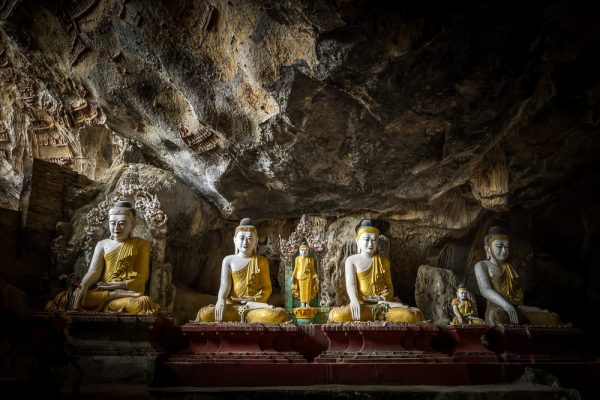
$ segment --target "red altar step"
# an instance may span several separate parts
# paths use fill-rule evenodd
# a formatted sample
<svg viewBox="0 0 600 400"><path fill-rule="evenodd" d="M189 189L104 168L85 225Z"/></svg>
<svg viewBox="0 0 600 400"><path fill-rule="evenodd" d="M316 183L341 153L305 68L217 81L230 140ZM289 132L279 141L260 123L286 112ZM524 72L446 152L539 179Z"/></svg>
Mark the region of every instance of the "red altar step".
<svg viewBox="0 0 600 400"><path fill-rule="evenodd" d="M178 355L173 361L183 363L197 362L218 363L234 361L245 363L291 363L306 362L305 358L298 352L293 349L292 342L296 337L298 330L297 326L290 324L245 324L239 323L209 324L188 324L183 327L183 332L189 339L189 347L186 353Z"/></svg>
<svg viewBox="0 0 600 400"><path fill-rule="evenodd" d="M449 361L448 355L433 350L432 340L439 332L439 327L432 325L422 325L393 324L377 325L368 324L362 325L350 324L332 325L322 325L322 329L328 340L328 348L315 358L315 362L321 363L374 362L438 362Z"/></svg>
<svg viewBox="0 0 600 400"><path fill-rule="evenodd" d="M567 382L585 382L588 376L596 376L600 371L600 364L597 359L586 354L581 332L577 329L523 326L492 328L486 326L464 325L443 327L424 324L357 323L317 325L214 323L210 324L186 324L181 329L190 342L186 350L166 357L158 362L155 377L157 386L250 386L342 384L361 384L463 385L510 382L520 377L526 367L543 365L544 369L562 375Z"/></svg>

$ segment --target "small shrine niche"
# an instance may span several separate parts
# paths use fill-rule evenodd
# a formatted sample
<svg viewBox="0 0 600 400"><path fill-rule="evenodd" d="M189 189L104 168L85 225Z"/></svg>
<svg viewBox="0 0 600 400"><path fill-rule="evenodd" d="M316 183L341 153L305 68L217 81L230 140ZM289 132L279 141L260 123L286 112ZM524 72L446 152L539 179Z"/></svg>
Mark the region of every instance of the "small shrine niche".
<svg viewBox="0 0 600 400"><path fill-rule="evenodd" d="M320 307L322 300L322 287L327 286L323 280L324 276L321 264L326 251L325 232L321 227L313 224L304 214L294 231L287 240L280 237L280 248L282 264L284 271L285 306L297 324L314 323L324 323L327 319L327 309Z"/></svg>
<svg viewBox="0 0 600 400"><path fill-rule="evenodd" d="M63 166L70 167L73 165L73 154L68 146L68 142L65 136L55 129L50 129L50 128L45 121L40 120L38 121L33 121L37 124L31 127L34 132L33 137L33 148L34 156L43 160Z"/></svg>

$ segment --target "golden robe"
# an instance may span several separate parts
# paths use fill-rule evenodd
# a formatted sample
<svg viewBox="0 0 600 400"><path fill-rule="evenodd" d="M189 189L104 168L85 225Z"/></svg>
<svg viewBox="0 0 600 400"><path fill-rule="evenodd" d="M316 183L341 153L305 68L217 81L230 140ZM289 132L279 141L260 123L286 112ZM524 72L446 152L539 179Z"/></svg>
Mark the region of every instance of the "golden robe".
<svg viewBox="0 0 600 400"><path fill-rule="evenodd" d="M360 304L361 321L373 321L375 305L369 304L364 304L364 297L383 296L388 302L392 299L394 292L391 276L390 263L388 259L379 255L375 255L369 268L362 272L356 272L357 290L357 294ZM386 321L395 322L415 322L425 320L420 310L414 307L392 307L386 313ZM349 305L332 308L329 314L329 322L350 322L353 320Z"/></svg>
<svg viewBox="0 0 600 400"><path fill-rule="evenodd" d="M523 292L520 285L519 276L510 263L503 263L500 275L490 278L493 289L505 298L510 303L516 307L519 320L519 323L535 325L550 325L554 326L560 324L560 317L555 313L544 311L524 311L518 307L523 305ZM498 305L488 300L487 304L485 317L486 321L490 321L494 324L511 324L508 314Z"/></svg>
<svg viewBox="0 0 600 400"><path fill-rule="evenodd" d="M461 304L459 299L452 299L452 306L456 305L463 319L462 323L457 319L459 318L455 316L452 321L452 325L467 324L484 324L483 320L479 318L474 316L475 312L475 308L471 300L465 299L462 304Z"/></svg>
<svg viewBox="0 0 600 400"><path fill-rule="evenodd" d="M237 309L242 305L232 298L239 298L248 296L252 297L252 301L266 303L272 292L268 261L265 257L258 255L253 255L242 269L232 272L230 286L231 290L226 300L227 304L224 311L223 322L239 322L241 319ZM269 308L265 307L248 311L245 317L247 322L252 323L278 323L290 321L286 310L279 307ZM210 305L200 309L197 315L196 322L215 322L215 305Z"/></svg>
<svg viewBox="0 0 600 400"><path fill-rule="evenodd" d="M155 314L158 309L158 304L154 303L148 296L144 296L145 286L149 276L150 252L150 243L142 238L135 237L128 239L111 251L104 254L104 268L101 281L108 283L126 281L126 289L143 295L139 297L126 297L114 299L110 299L111 291L99 290L89 290L81 305L84 310L100 312L118 312L132 314ZM68 309L68 292L62 292L57 295L54 301L49 302L46 307L46 311L63 310Z"/></svg>
<svg viewBox="0 0 600 400"><path fill-rule="evenodd" d="M297 256L295 260L295 264L292 276L292 296L299 298L302 303L310 303L311 300L317 296L319 288L317 280L317 275L314 264L314 260L312 257L302 256Z"/></svg>

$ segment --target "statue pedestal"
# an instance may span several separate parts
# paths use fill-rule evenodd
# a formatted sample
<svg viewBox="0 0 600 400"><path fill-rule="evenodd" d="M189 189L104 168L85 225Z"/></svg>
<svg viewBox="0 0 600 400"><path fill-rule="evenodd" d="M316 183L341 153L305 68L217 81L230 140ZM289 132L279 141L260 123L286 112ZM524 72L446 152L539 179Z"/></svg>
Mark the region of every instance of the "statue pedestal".
<svg viewBox="0 0 600 400"><path fill-rule="evenodd" d="M314 323L315 315L320 311L315 308L293 308L292 312L295 318L296 324L302 325Z"/></svg>
<svg viewBox="0 0 600 400"><path fill-rule="evenodd" d="M456 362L494 363L498 362L498 358L495 353L491 351L482 344L485 339L485 335L490 328L485 325L449 325L447 329L452 338L455 345L452 354L452 360Z"/></svg>
<svg viewBox="0 0 600 400"><path fill-rule="evenodd" d="M292 342L296 337L298 328L291 324L257 324L235 323L190 323L182 327L183 334L189 339L189 353L194 355L195 359L202 359L208 362L235 361L241 363L252 363L260 361L273 363L286 362L303 362L307 361L297 352L292 349Z"/></svg>
<svg viewBox="0 0 600 400"><path fill-rule="evenodd" d="M77 365L81 371L80 383L145 384L152 381L155 368L155 361L163 349L155 339L161 336L165 329L173 326L173 321L168 318L158 316L94 313L79 313L69 312L56 316L46 313L38 314L32 317L34 323L39 333L51 326L61 326L69 331L66 341L66 352L73 357L73 365Z"/></svg>
<svg viewBox="0 0 600 400"><path fill-rule="evenodd" d="M488 336L491 348L498 354L502 361L509 362L521 362L532 363L582 361L586 361L583 333L577 329L566 327L528 326L499 326L491 329Z"/></svg>
<svg viewBox="0 0 600 400"><path fill-rule="evenodd" d="M431 325L416 325L381 323L358 323L354 324L328 324L321 327L328 339L328 349L316 358L316 362L325 363L334 362L338 363L359 362L425 362L429 360L446 360L447 356L433 351L431 344L432 337L438 333L439 327Z"/></svg>

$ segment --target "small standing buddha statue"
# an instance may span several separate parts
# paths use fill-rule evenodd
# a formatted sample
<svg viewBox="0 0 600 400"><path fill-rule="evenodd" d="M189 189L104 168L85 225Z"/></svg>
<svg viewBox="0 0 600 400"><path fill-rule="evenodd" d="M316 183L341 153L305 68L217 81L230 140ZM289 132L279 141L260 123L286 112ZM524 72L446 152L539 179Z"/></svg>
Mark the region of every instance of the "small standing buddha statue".
<svg viewBox="0 0 600 400"><path fill-rule="evenodd" d="M456 293L457 297L453 299L451 303L454 315L455 315L451 323L453 325L469 324L478 325L484 324L484 321L476 316L476 312L475 305L471 299L469 299L469 291L462 285L460 285Z"/></svg>
<svg viewBox="0 0 600 400"><path fill-rule="evenodd" d="M295 258L294 267L292 274L292 296L300 300L302 308L309 308L311 300L317 296L319 288L318 279L315 267L315 259L309 255L309 247L306 243L302 243L299 248L299 255Z"/></svg>
<svg viewBox="0 0 600 400"><path fill-rule="evenodd" d="M369 220L363 220L357 230L355 238L359 254L350 255L345 262L345 280L347 293L350 300L349 305L332 308L329 315L329 322L372 321L376 318L392 322L416 322L424 319L420 309L397 302L392 302L394 291L391 276L390 263L389 259L376 253L380 230ZM385 308L385 317L377 311Z"/></svg>
<svg viewBox="0 0 600 400"><path fill-rule="evenodd" d="M549 325L554 326L560 324L560 317L555 313L535 307L522 305L524 297L519 280L519 276L513 266L507 261L509 254L509 236L503 228L492 225L484 239L484 243L487 259L475 263L475 272L480 292L487 300L485 319L486 323L491 326L509 324Z"/></svg>
<svg viewBox="0 0 600 400"><path fill-rule="evenodd" d="M272 291L268 262L266 258L256 253L258 238L257 231L249 218L244 218L236 229L234 237L235 254L226 256L222 261L220 287L218 293L216 305L210 305L202 308L198 311L196 322L237 322L262 323L280 323L289 321L289 317L285 309L267 304Z"/></svg>
<svg viewBox="0 0 600 400"><path fill-rule="evenodd" d="M99 241L95 248L89 268L81 282L80 287L76 289L72 297L66 292L62 292L46 305L46 311L65 310L69 309L102 312L119 312L131 314L155 314L158 309L158 304L154 303L149 297L144 295L145 285L149 277L151 243L141 238L131 236L135 221L136 212L131 203L126 201L117 201L109 211L109 224L110 238Z"/></svg>

